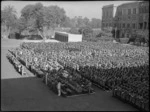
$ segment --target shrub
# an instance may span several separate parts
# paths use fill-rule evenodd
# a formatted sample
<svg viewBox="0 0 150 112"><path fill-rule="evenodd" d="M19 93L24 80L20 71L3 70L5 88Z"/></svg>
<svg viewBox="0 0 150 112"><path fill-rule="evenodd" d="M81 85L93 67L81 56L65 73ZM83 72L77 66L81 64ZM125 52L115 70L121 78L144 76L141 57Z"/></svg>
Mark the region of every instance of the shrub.
<svg viewBox="0 0 150 112"><path fill-rule="evenodd" d="M134 43L137 37L137 36L138 35L135 34L131 35L131 37L129 39L128 43L133 42Z"/></svg>
<svg viewBox="0 0 150 112"><path fill-rule="evenodd" d="M76 34L80 34L80 33L77 28L73 27L69 30L69 33Z"/></svg>
<svg viewBox="0 0 150 112"><path fill-rule="evenodd" d="M81 34L83 34L83 37L89 38L93 36L93 31L91 27L86 27L88 26L79 28L78 32Z"/></svg>
<svg viewBox="0 0 150 112"><path fill-rule="evenodd" d="M107 36L108 37L112 37L112 31L109 29L105 29L102 31L97 35L95 36L98 37Z"/></svg>
<svg viewBox="0 0 150 112"><path fill-rule="evenodd" d="M129 38L120 38L120 42L122 43L126 43L124 44L129 43L128 40L129 42Z"/></svg>

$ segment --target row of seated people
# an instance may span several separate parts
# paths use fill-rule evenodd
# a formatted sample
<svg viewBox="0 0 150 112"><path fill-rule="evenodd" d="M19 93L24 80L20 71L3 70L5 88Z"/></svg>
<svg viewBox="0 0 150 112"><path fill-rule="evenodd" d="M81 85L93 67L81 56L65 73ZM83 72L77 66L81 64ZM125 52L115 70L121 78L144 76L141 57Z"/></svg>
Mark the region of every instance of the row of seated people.
<svg viewBox="0 0 150 112"><path fill-rule="evenodd" d="M73 74L69 73L65 70L58 70L60 71L52 70L54 71L49 72L51 71L48 72L47 77L47 82L49 87L56 92L57 90L56 86L58 82L61 82L63 86L62 87L62 91L63 95L68 96L74 95L81 94L93 93L94 91L90 84L90 82L86 79L82 77L78 77L77 74ZM45 83L46 81L46 75L44 75L43 80ZM81 81L80 82L80 83L77 82Z"/></svg>
<svg viewBox="0 0 150 112"><path fill-rule="evenodd" d="M13 64L14 67L17 71L19 73L22 75L26 75L26 73L23 65L17 60L15 56L10 53L7 53L7 57L9 60L11 64Z"/></svg>
<svg viewBox="0 0 150 112"><path fill-rule="evenodd" d="M116 86L113 90L113 96L118 98L123 101L132 105L143 111L149 111L149 93L150 92L146 91L143 92L143 96L139 94L136 93L136 89L134 92L134 89L129 87L127 86L129 85L119 85L121 86Z"/></svg>

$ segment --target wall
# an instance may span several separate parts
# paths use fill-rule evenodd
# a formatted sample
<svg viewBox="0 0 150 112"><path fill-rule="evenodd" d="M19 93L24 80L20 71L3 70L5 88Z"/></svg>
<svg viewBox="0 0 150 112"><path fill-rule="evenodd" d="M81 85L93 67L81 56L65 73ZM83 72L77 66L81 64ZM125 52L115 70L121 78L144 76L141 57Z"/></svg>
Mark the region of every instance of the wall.
<svg viewBox="0 0 150 112"><path fill-rule="evenodd" d="M75 34L71 34L64 32L55 32L55 36L54 36L56 40L63 42L82 42L82 35Z"/></svg>
<svg viewBox="0 0 150 112"><path fill-rule="evenodd" d="M133 2L131 3L123 4L117 7L117 9L115 19L116 20L115 23L115 28L116 26L119 31L119 38L122 37L130 37L132 33L133 33L138 29L138 25L139 11L139 2Z"/></svg>
<svg viewBox="0 0 150 112"><path fill-rule="evenodd" d="M112 23L113 23L114 12L115 10L114 9L114 5L112 4L113 5L108 5L103 7L102 10L102 29L110 27L114 26L113 25Z"/></svg>
<svg viewBox="0 0 150 112"><path fill-rule="evenodd" d="M55 32L55 39L62 42L68 42L68 34L63 32Z"/></svg>
<svg viewBox="0 0 150 112"><path fill-rule="evenodd" d="M82 42L82 35L73 34L69 34L69 40L67 41L72 42Z"/></svg>

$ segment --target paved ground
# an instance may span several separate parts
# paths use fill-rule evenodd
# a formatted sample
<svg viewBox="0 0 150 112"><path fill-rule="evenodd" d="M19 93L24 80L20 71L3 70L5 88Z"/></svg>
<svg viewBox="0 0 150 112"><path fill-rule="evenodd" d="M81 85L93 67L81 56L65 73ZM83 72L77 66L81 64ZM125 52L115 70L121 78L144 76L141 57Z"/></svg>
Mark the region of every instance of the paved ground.
<svg viewBox="0 0 150 112"><path fill-rule="evenodd" d="M47 110L52 111L56 110L57 111L61 110L65 111L69 110L76 111L80 110L81 111L132 111L136 111L138 110L129 105L120 101L117 99L112 97L110 92L106 92L94 87L96 92L95 94L68 98L59 97L55 94L43 83L41 79L36 77L32 77L33 75L29 72L28 71L29 76L27 77L22 77L15 71L13 67L6 58L7 49L11 46L13 47L17 46L21 42L9 41L7 45L7 41L2 41L1 54L1 62L2 60L1 67L1 109L7 111L26 111L30 110L31 111L36 110L34 111L43 110Z"/></svg>

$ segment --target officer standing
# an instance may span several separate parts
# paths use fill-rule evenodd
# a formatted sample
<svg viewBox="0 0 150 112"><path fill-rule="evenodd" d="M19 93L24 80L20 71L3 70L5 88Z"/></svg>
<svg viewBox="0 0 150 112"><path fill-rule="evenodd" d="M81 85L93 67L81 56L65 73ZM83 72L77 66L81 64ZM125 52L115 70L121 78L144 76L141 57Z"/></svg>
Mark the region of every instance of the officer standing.
<svg viewBox="0 0 150 112"><path fill-rule="evenodd" d="M89 93L90 95L92 84L90 81L88 84Z"/></svg>
<svg viewBox="0 0 150 112"><path fill-rule="evenodd" d="M61 96L61 83L62 82L58 81L57 88L58 92L58 96Z"/></svg>

